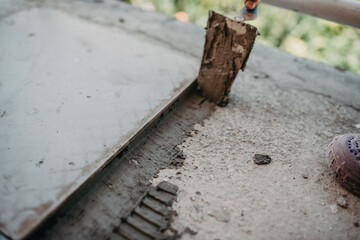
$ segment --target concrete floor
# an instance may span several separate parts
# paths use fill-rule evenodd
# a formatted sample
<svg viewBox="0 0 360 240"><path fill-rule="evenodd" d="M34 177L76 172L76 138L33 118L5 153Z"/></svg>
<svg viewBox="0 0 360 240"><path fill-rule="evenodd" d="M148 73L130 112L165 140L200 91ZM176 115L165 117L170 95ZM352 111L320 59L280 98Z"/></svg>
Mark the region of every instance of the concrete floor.
<svg viewBox="0 0 360 240"><path fill-rule="evenodd" d="M349 72L342 72L332 67L295 57L275 49L256 44L244 73L240 73L234 84L227 107L221 109L207 102L201 103L200 96L192 96L186 103L172 110L175 117L165 118L164 125L149 133L144 144L138 144L127 155L121 156L108 168L104 178L94 180L86 194L80 194L72 199L71 207L59 211L51 228L41 231L43 239L107 239L123 214L134 205L138 196L144 192L150 179L154 184L163 180L167 180L179 186L179 198L174 207L177 213L172 224L173 228L178 230L183 239L359 239L360 229L356 223L360 223L360 199L342 188L330 174L325 159L325 148L335 135L350 132L360 132L360 76ZM205 30L191 24L178 22L159 14L143 11L117 1L54 1L42 1L42 3L88 20L100 25L123 29L138 37L161 43L185 55L201 58ZM269 165L259 166L254 164L252 158L255 153L269 154L273 160ZM185 153L186 159L181 167L166 169L179 152L178 147ZM336 201L341 197L345 198L348 205L346 209L339 206ZM161 149L162 154L158 155L157 149ZM125 171L133 168L137 171ZM178 118L186 119L179 122ZM191 134L186 133L191 128Z"/></svg>
<svg viewBox="0 0 360 240"><path fill-rule="evenodd" d="M165 179L180 187L180 197L174 208L179 215L175 218L172 226L183 234L183 239L360 239L360 199L340 186L329 172L325 157L325 151L335 134L359 133L360 115L360 76L347 72L341 72L329 66L298 58L277 50L257 45L249 59L248 66L244 73L239 73L231 92L229 105L224 108L217 108L213 115L202 123L196 125L192 135L179 146L187 157L182 168L162 170L158 178L154 179L154 184ZM252 158L256 153L269 155L273 161L268 165L255 165ZM346 209L337 204L337 199L344 197L348 205Z"/></svg>
<svg viewBox="0 0 360 240"><path fill-rule="evenodd" d="M92 177L128 145L136 135L152 121L192 84L197 75L200 62L197 58L187 56L157 42L138 37L123 30L100 25L56 9L44 7L40 5L0 18L0 106L0 193L0 231L16 239L22 238L31 232L50 215L84 183Z"/></svg>
<svg viewBox="0 0 360 240"><path fill-rule="evenodd" d="M179 186L180 190L179 200L174 206L178 214L172 226L181 231L187 228L198 233L195 235L184 234L185 239L358 239L360 231L354 224L360 221L360 199L341 188L330 174L325 159L325 148L335 134L360 131L352 126L355 123L343 107L329 102L326 97L297 91L281 91L274 89L271 82L264 79L255 79L247 74L246 78L233 89L232 101L227 108L219 109L202 125L197 125L192 137L187 138L180 147L187 157L183 167L179 169L163 170L155 181L167 180ZM252 158L257 153L271 155L272 163L264 166L255 165ZM339 197L344 197L350 207L344 209L336 204Z"/></svg>
<svg viewBox="0 0 360 240"><path fill-rule="evenodd" d="M166 169L161 171L158 178L154 179L154 183L165 180L179 186L180 196L174 207L177 213L172 226L183 234L183 239L360 239L360 199L340 186L331 175L326 162L325 153L327 146L336 134L359 133L360 113L358 109L341 102L331 91L321 93L310 89L312 81L327 88L332 81L340 86L353 77L355 88L348 89L351 93L348 98L359 95L360 85L360 77L352 74L338 73L329 67L306 60L300 60L290 55L269 49L265 58L258 52L252 55L244 73L240 73L231 92L229 105L224 108L217 108L213 115L202 123L196 125L191 137L186 138L184 142L179 146L187 157L182 167L178 169ZM268 165L254 165L253 157L256 153L269 155L273 161ZM328 78L313 78L313 72L330 73ZM344 197L348 205L346 209L337 204L337 199ZM266 70L262 66L274 65L272 70ZM274 64L272 57L278 61Z"/></svg>

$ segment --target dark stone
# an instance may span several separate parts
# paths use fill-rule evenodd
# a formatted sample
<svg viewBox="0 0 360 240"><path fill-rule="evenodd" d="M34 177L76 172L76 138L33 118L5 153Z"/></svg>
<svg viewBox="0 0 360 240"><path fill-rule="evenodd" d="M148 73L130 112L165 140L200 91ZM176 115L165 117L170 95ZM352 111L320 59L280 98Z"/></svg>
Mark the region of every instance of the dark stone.
<svg viewBox="0 0 360 240"><path fill-rule="evenodd" d="M185 232L190 234L191 235L196 235L198 232L188 227L186 227L184 231Z"/></svg>
<svg viewBox="0 0 360 240"><path fill-rule="evenodd" d="M270 156L261 154L255 154L254 156L254 160L255 164L259 165L263 165L271 163L271 159L272 160Z"/></svg>

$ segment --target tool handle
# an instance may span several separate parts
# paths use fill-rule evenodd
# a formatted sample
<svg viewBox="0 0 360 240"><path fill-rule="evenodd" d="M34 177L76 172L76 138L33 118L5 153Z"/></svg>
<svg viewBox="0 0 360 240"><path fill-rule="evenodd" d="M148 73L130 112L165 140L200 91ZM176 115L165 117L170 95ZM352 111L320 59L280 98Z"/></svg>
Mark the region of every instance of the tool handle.
<svg viewBox="0 0 360 240"><path fill-rule="evenodd" d="M260 0L244 0L244 5L246 9L251 10L255 9L258 5L260 2Z"/></svg>

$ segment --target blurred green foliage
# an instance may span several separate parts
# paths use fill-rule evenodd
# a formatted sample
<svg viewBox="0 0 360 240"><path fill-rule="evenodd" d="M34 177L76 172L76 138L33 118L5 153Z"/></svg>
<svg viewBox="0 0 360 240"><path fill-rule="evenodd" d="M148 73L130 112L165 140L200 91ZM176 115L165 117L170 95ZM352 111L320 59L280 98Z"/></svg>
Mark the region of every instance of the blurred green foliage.
<svg viewBox="0 0 360 240"><path fill-rule="evenodd" d="M322 62L344 69L360 73L360 30L355 28L335 23L283 9L264 4L260 4L259 9L259 18L251 23L259 29L261 36L256 39L266 45L276 47L298 56L307 58ZM190 21L200 26L205 26L210 8L229 17L235 16L237 11L243 7L243 0L130 0L131 4L150 10L155 10L173 17L177 11L183 11L187 13Z"/></svg>

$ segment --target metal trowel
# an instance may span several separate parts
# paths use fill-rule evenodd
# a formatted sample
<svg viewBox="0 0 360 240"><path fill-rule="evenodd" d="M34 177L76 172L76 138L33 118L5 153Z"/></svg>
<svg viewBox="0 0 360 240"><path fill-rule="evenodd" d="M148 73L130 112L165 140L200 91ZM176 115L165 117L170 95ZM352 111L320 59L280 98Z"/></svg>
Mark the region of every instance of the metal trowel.
<svg viewBox="0 0 360 240"><path fill-rule="evenodd" d="M198 88L203 96L221 106L225 106L229 101L228 95L239 70L244 70L251 51L254 45L255 39L258 34L257 28L246 23L232 19L226 17L213 11L210 11L206 32L204 50L203 56L197 81L198 84Z"/></svg>
<svg viewBox="0 0 360 240"><path fill-rule="evenodd" d="M258 5L253 9L248 9L245 7L240 10L234 18L234 20L239 21L237 22L242 22L250 20L255 20L257 17L257 13Z"/></svg>
<svg viewBox="0 0 360 240"><path fill-rule="evenodd" d="M209 11L209 17L206 32L204 51L201 65L197 81L199 90L203 96L221 106L225 106L230 101L228 96L232 85L240 69L244 71L248 59L256 38L259 33L255 27L243 22L256 19L257 13L257 6L261 0L244 0L244 8L240 10L235 19L231 19L224 16L213 11Z"/></svg>

